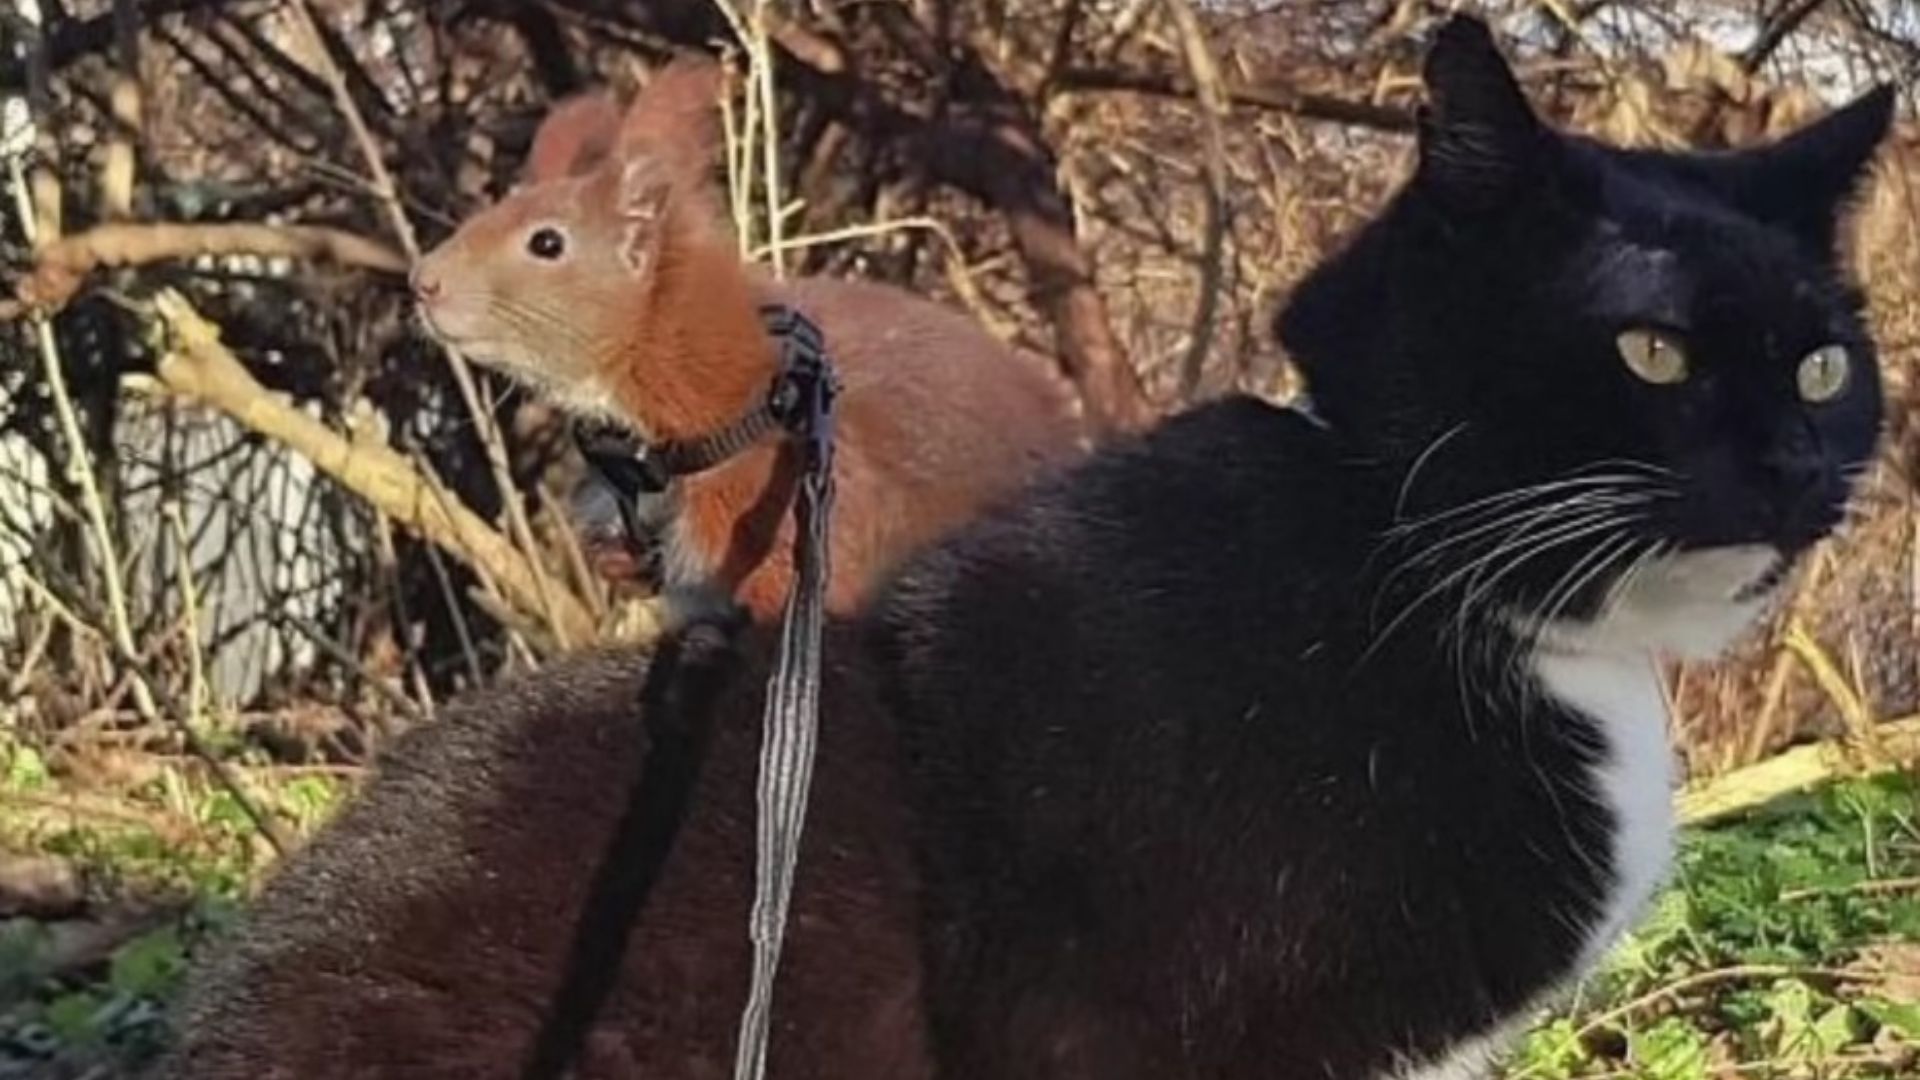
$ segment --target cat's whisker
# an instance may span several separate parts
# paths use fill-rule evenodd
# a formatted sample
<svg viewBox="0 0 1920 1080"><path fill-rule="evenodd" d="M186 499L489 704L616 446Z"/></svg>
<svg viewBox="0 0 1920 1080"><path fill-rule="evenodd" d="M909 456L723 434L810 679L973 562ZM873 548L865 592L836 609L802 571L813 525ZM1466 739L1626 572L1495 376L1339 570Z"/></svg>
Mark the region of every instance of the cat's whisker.
<svg viewBox="0 0 1920 1080"><path fill-rule="evenodd" d="M1557 507L1637 505L1649 501L1645 496L1623 491L1599 491L1563 498L1544 505L1532 504L1521 507L1493 520L1462 528L1429 546L1425 551L1444 550L1458 543L1499 529L1502 525L1517 516L1529 514L1537 510L1550 510Z"/></svg>
<svg viewBox="0 0 1920 1080"><path fill-rule="evenodd" d="M1636 537L1628 535L1616 555L1610 555L1593 570L1571 582L1557 598L1549 597L1553 602L1546 608L1540 625L1548 625L1559 620L1565 613L1567 608L1590 583L1620 555L1632 554L1639 544ZM1629 572L1638 574L1651 561L1642 562L1642 555L1650 555L1653 544L1647 544L1649 551L1633 555L1622 574L1623 579ZM1617 583L1609 585L1603 594L1598 606L1603 607L1612 601Z"/></svg>
<svg viewBox="0 0 1920 1080"><path fill-rule="evenodd" d="M1381 579L1375 602L1388 595L1401 578L1427 567L1445 564L1455 551L1464 552L1486 546L1475 558L1496 557L1507 550L1509 543L1537 523L1548 521L1549 525L1566 525L1575 516L1596 517L1635 503L1621 502L1571 507L1560 505L1508 515L1496 523L1475 531L1477 536L1456 536L1408 557ZM1468 544L1477 537L1479 544Z"/></svg>
<svg viewBox="0 0 1920 1080"><path fill-rule="evenodd" d="M1611 515L1595 527L1585 528L1569 534L1562 529L1560 536L1553 536L1553 548L1586 538L1604 530L1633 527L1642 521L1642 515ZM1522 552L1484 582L1468 582L1472 590L1462 603L1474 603L1485 598L1492 598L1492 586L1541 552ZM1462 617L1456 620L1451 631L1463 634L1469 630L1469 621ZM1592 555L1587 555L1569 571L1569 575L1578 571ZM1611 538L1603 538L1595 548L1611 547Z"/></svg>
<svg viewBox="0 0 1920 1080"><path fill-rule="evenodd" d="M1455 569L1404 606L1389 624L1376 635L1353 667L1356 671L1363 667L1409 618L1428 603L1464 580L1471 583L1475 574L1483 572L1496 558L1513 551L1513 545L1523 540L1532 541L1512 559L1512 565L1516 566L1560 545L1588 534L1579 530L1619 527L1614 507L1589 508L1572 505L1573 499L1533 512L1511 529L1491 551ZM1546 535L1530 531L1545 523Z"/></svg>
<svg viewBox="0 0 1920 1080"><path fill-rule="evenodd" d="M1392 583L1405 573L1450 557L1456 551L1480 546L1491 539L1497 543L1506 531L1517 523L1523 524L1539 516L1552 516L1557 513L1587 510L1625 510L1639 512L1659 497L1658 493L1643 491L1612 490L1590 492L1570 497L1565 497L1543 505L1531 504L1505 508L1494 517L1476 522L1463 522L1460 528L1407 555L1383 578L1383 585ZM1368 569L1379 555L1395 544L1383 544L1368 558Z"/></svg>
<svg viewBox="0 0 1920 1080"><path fill-rule="evenodd" d="M1555 545L1563 548L1574 541L1599 536L1588 552L1573 561L1553 582L1542 601L1542 608L1565 601L1560 599L1560 591L1585 572L1598 557L1602 557L1618 545L1619 541L1630 538L1629 527L1637 523L1636 518L1616 518L1568 537L1566 543ZM1515 562L1487 581L1470 599L1483 601L1493 596L1493 588L1501 578L1512 573L1519 565Z"/></svg>
<svg viewBox="0 0 1920 1080"><path fill-rule="evenodd" d="M1500 581L1544 553L1593 536L1623 529L1638 522L1637 516L1607 515L1597 522L1583 523L1577 528L1561 528L1542 538L1527 550L1517 554L1491 575L1481 579L1485 568L1468 582L1450 632L1463 635L1469 632L1473 610L1482 607ZM1601 542L1597 547L1606 547L1611 540Z"/></svg>
<svg viewBox="0 0 1920 1080"><path fill-rule="evenodd" d="M1498 531L1516 520L1541 512L1550 512L1558 508L1638 505L1652 500L1648 494L1627 488L1607 488L1565 495L1548 502L1525 502L1517 506L1509 504L1498 509L1491 508L1474 518L1483 518L1488 514L1495 515L1485 520L1469 519L1460 523L1458 529L1429 544L1410 558L1409 562L1431 561L1436 554L1458 546L1463 543ZM1397 543L1411 539L1410 535L1403 535L1381 545L1382 549L1390 548Z"/></svg>
<svg viewBox="0 0 1920 1080"><path fill-rule="evenodd" d="M1420 472L1433 456L1449 442L1467 429L1468 421L1462 421L1437 436L1415 459L1403 479L1396 497L1393 515L1395 519L1400 518Z"/></svg>
<svg viewBox="0 0 1920 1080"><path fill-rule="evenodd" d="M1498 517L1452 534L1407 557L1384 576L1376 592L1375 601L1388 592L1401 576L1422 566L1438 562L1452 550L1468 546L1474 541L1491 536L1496 537L1515 524L1525 526L1541 518L1578 511L1599 511L1640 506L1651 500L1644 495L1621 492L1591 492L1561 499L1543 506L1528 505L1509 510ZM1370 567L1374 557L1370 557L1364 570Z"/></svg>
<svg viewBox="0 0 1920 1080"><path fill-rule="evenodd" d="M1582 591L1623 557L1633 554L1642 542L1632 534L1626 534L1598 545L1585 559L1568 569L1547 593L1540 610L1517 638L1506 675L1526 687L1525 671L1540 642L1541 635L1556 623ZM1640 554L1630 559L1622 576L1635 572L1644 565L1642 561L1658 544L1649 544ZM1618 583L1618 579L1603 595L1602 606L1609 602Z"/></svg>
<svg viewBox="0 0 1920 1080"><path fill-rule="evenodd" d="M1486 495L1465 503L1415 518L1397 521L1381 532L1383 537L1397 537L1434 526L1457 517L1477 512L1488 512L1516 501L1558 493L1572 488L1601 488L1612 487L1628 490L1636 486L1650 486L1646 478L1622 473L1608 473L1591 476L1570 476Z"/></svg>
<svg viewBox="0 0 1920 1080"><path fill-rule="evenodd" d="M1453 625L1464 633L1466 613L1480 603L1499 583L1540 554L1580 539L1617 528L1621 518L1611 513L1596 513L1569 521L1553 522L1550 528L1534 533L1523 530L1476 562L1474 571L1466 580L1459 605L1461 616Z"/></svg>
<svg viewBox="0 0 1920 1080"><path fill-rule="evenodd" d="M1508 513L1496 520L1438 543L1402 562L1385 575L1375 591L1369 619L1377 619L1379 605L1401 577L1422 565L1438 561L1445 552L1476 536L1489 536L1493 542L1492 550L1452 571L1437 585L1409 606L1416 607L1433 593L1443 591L1464 573L1470 573L1482 561L1502 554L1504 545L1539 522L1559 516L1565 525L1575 515L1598 517L1615 509L1611 503L1595 506L1588 503L1589 496L1577 496L1544 506L1528 506Z"/></svg>
<svg viewBox="0 0 1920 1080"><path fill-rule="evenodd" d="M1591 463L1585 468L1597 468L1601 467L1638 469L1661 479L1674 480L1682 479L1684 474L1671 468L1650 462L1629 458L1604 458Z"/></svg>

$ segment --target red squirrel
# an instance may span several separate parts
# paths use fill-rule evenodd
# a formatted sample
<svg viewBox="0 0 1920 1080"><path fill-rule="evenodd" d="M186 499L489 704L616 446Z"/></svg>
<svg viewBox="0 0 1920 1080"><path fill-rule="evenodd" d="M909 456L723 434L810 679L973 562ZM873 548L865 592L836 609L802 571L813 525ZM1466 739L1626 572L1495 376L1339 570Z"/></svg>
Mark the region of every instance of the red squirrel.
<svg viewBox="0 0 1920 1080"><path fill-rule="evenodd" d="M964 315L899 289L874 283L813 278L779 281L742 261L719 212L709 174L717 146L716 102L722 72L712 61L680 59L650 79L622 117L605 93L576 98L555 109L535 136L522 186L468 220L418 264L412 282L422 315L436 337L475 360L531 385L575 417L619 422L649 441L688 439L718 430L758 403L775 373L776 351L758 310L769 301L793 306L820 326L843 388L837 403L836 500L830 540L829 610L847 613L903 555L1084 446L1083 427L1066 386L1040 359L1000 343ZM730 594L760 620L778 617L791 579L791 499L797 478L791 446L771 437L726 463L679 480L662 542L662 585L676 602Z"/></svg>

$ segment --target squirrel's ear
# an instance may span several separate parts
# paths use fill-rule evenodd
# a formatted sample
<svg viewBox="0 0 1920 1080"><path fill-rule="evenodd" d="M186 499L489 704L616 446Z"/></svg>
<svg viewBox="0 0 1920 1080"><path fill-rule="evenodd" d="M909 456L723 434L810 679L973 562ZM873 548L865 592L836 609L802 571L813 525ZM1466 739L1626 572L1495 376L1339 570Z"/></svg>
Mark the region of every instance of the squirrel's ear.
<svg viewBox="0 0 1920 1080"><path fill-rule="evenodd" d="M611 149L621 123L620 113L611 95L601 91L568 98L554 107L535 132L523 170L523 179L528 182L539 182L583 174L598 165Z"/></svg>
<svg viewBox="0 0 1920 1080"><path fill-rule="evenodd" d="M717 102L725 81L722 67L707 56L690 54L678 57L654 74L629 106L617 140L621 153L643 150L662 153L704 166L716 157L720 137Z"/></svg>
<svg viewBox="0 0 1920 1080"><path fill-rule="evenodd" d="M619 250L621 260L633 276L645 275L652 267L665 231L667 206L672 193L672 183L655 162L644 158L624 160L617 168L617 201L621 231Z"/></svg>

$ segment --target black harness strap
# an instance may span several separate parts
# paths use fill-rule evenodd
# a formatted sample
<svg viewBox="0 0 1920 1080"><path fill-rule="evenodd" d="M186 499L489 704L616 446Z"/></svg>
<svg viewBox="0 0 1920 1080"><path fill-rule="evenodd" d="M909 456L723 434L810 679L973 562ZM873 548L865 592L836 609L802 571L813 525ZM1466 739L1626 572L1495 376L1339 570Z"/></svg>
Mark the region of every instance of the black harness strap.
<svg viewBox="0 0 1920 1080"><path fill-rule="evenodd" d="M779 429L799 445L801 474L795 507L794 582L787 598L776 665L767 687L758 791L756 889L749 931L755 948L751 992L742 1020L735 1076L756 1079L763 1074L774 980L797 857L817 734L824 596L830 572L827 544L833 494L832 408L839 387L818 328L793 309L770 305L761 313L781 349L778 372L765 400L725 428L696 439L649 445L624 432L601 426L574 429L580 450L620 496L623 520L635 530L638 500L664 492L675 477L710 469ZM632 927L661 874L689 809L704 756L717 681L698 677L710 664L684 674L682 637L710 635L712 627L695 624L664 639L654 656L642 702L651 744L622 819L602 855L561 981L521 1074L525 1080L556 1080L572 1066L619 973ZM695 685L673 692L683 679Z"/></svg>
<svg viewBox="0 0 1920 1080"><path fill-rule="evenodd" d="M648 443L625 425L610 421L580 421L573 424L572 435L582 456L627 503L665 492L676 478L703 472L733 458L780 429L797 438L805 438L810 419L802 415L823 386L829 399L837 390L820 331L799 312L781 305L767 305L760 310L768 332L782 348L777 371L765 396L725 427L691 438Z"/></svg>

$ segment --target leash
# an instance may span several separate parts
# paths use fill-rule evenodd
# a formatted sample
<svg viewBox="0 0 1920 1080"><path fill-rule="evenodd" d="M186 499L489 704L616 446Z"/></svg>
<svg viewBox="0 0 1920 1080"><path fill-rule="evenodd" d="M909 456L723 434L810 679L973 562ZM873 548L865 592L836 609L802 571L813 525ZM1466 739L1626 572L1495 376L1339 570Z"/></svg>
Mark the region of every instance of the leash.
<svg viewBox="0 0 1920 1080"><path fill-rule="evenodd" d="M801 384L796 431L802 462L796 507L795 579L787 597L776 664L769 678L759 767L756 884L750 926L754 957L749 997L742 1014L734 1075L737 1080L758 1080L764 1075L773 993L805 817L817 739L824 596L829 571L827 532L833 497L832 401L836 392L818 329L789 309L776 317L776 331L788 351L785 368L804 365L823 375Z"/></svg>
<svg viewBox="0 0 1920 1080"><path fill-rule="evenodd" d="M786 599L776 662L767 687L759 765L755 892L748 926L754 954L749 996L741 1016L735 1080L761 1080L769 1040L772 997L796 869L817 740L824 600L830 569L827 542L833 496L833 402L840 389L818 328L796 309L770 304L760 313L780 352L776 375L764 400L720 430L691 439L649 444L614 424L576 424L577 448L618 495L623 522L636 542L643 536L639 504L666 491L674 479L722 464L776 431L783 431L798 449L800 474L795 503L794 580ZM571 1066L617 977L630 930L660 874L691 802L706 743L705 723L677 716L683 703L651 690L643 699L653 744L629 806L604 856L576 933L569 964L522 1075L527 1080L560 1077ZM677 646L671 664L658 657L649 675L673 682L679 665ZM702 713L712 695L694 693Z"/></svg>

